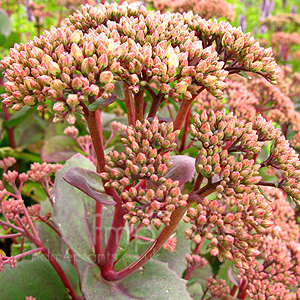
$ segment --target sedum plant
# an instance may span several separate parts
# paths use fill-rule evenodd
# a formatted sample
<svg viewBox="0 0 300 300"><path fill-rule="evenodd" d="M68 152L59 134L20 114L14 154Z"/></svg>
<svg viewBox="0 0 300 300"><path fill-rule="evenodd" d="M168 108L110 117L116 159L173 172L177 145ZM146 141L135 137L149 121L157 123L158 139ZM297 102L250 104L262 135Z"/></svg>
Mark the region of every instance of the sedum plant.
<svg viewBox="0 0 300 300"><path fill-rule="evenodd" d="M65 130L65 134L74 139L87 157L77 154L63 165L34 163L26 174L7 170L15 162L9 157L0 162L3 169L0 206L3 217L0 222L6 234L0 237L25 240L31 242L31 249L12 256L0 252L0 269L11 278L24 278L29 270L45 269L49 274L48 281L62 280L50 297L58 299L191 299L192 291L188 292L184 278L189 281L197 270L208 268L216 258L223 266L227 261L231 266L231 287L223 279L202 275L197 293L199 299L245 299L257 295L279 297L285 293L296 297L295 287L299 284L299 246L296 236L291 244L283 233L279 236L273 228L274 217L281 212L274 206L277 201L285 202L295 232L295 215L284 198L287 194L295 207L300 201L300 159L279 128L259 115L247 121L223 110L214 110L210 103L204 106L199 98L202 92L221 100L228 84L225 80L231 74L255 73L271 83L276 83L277 70L271 49L261 48L254 38L226 22L208 21L192 13L164 13L148 11L143 7L132 8L125 4L105 4L94 7L86 5L69 17L61 28L53 28L25 44L15 45L1 62L4 72L6 93L2 95L4 104L17 112L25 106L36 106L41 113L54 112L53 121L74 124L77 115L84 118L91 137L78 137L78 130L73 126ZM103 136L102 110L110 106L126 106L127 124L113 123L113 133L107 142ZM21 192L28 179L41 184L49 199L45 204L25 207ZM290 280L284 279L284 275L274 275L283 262L280 256L274 263L268 254L275 251L279 239L285 242L283 248L289 260ZM106 149L118 130L123 135L118 146L110 151ZM263 180L263 169L276 169L276 179ZM26 287L28 299L43 297L35 288ZM284 232L288 231L288 221L283 215L277 227L286 225ZM28 255L35 255L32 261L16 262ZM1 284L1 290L11 293L10 287ZM166 107L171 117L161 114ZM44 255L51 265L39 258ZM171 270L159 260L169 263ZM56 171L55 182L50 175Z"/></svg>

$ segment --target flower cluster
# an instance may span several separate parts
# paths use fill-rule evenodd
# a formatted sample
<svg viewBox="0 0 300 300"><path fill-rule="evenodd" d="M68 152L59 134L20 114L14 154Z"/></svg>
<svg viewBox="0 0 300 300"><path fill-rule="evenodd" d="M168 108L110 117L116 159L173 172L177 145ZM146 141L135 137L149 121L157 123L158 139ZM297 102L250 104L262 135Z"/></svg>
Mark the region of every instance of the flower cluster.
<svg viewBox="0 0 300 300"><path fill-rule="evenodd" d="M230 290L228 286L226 284L225 280L221 279L214 279L213 277L209 277L207 280L206 285L206 294L208 290L209 291L212 297L217 297L217 299L224 300L232 300L235 298L234 297L230 295Z"/></svg>
<svg viewBox="0 0 300 300"><path fill-rule="evenodd" d="M260 78L249 81L236 78L227 79L226 82L228 85L224 92L224 97L226 101L216 98L206 92L202 92L196 99L195 107L199 113L204 109L211 109L215 111L225 108L227 108L237 116L251 122L253 122L259 113L266 119L280 124L285 138L292 133L291 145L298 149L300 145L300 138L299 134L300 128L300 114L295 108L293 98L299 95L298 81L299 73L291 73L286 67L285 70L281 70L279 74L280 75L279 86L274 86Z"/></svg>
<svg viewBox="0 0 300 300"><path fill-rule="evenodd" d="M286 28L292 24L296 26L300 26L300 20L298 15L296 14L291 13L289 14L284 14L274 15L267 17L262 20L261 24L264 25L268 26L270 30L274 29L277 31L281 31Z"/></svg>
<svg viewBox="0 0 300 300"><path fill-rule="evenodd" d="M56 170L61 168L63 166L60 164L53 164L45 163L45 162L41 164L36 162L35 161L32 165L31 163L30 169L27 173L28 176L31 181L40 182L42 183L43 182L48 179L48 178L51 174L56 172Z"/></svg>
<svg viewBox="0 0 300 300"><path fill-rule="evenodd" d="M96 7L86 5L79 11L70 16L62 27L57 29L53 27L26 44L15 45L10 51L10 56L3 59L0 65L5 71L5 77L9 81L5 83L6 93L2 95L4 104L18 111L25 105L38 105L39 111L48 107L47 98L52 101L51 107L55 114L54 121L65 119L72 124L75 120L74 112L88 111L85 102L91 103L100 96L105 99L113 95L116 81L123 81L135 93L142 89L151 90L149 84L154 80L158 82L161 96L172 97L178 101L191 99L205 88L216 97L222 97L225 86L224 80L229 73L236 73L242 70L256 72L272 82L276 81L277 76L271 50L261 48L251 35L247 34L225 22L207 21L192 13L174 14L169 13L149 12L143 7L131 8L125 3L119 6L115 3L107 4Z"/></svg>
<svg viewBox="0 0 300 300"><path fill-rule="evenodd" d="M273 224L271 218L272 210L268 202L258 189L258 185L263 185L259 171L262 166L271 166L280 170L283 177L275 184L288 193L298 204L300 190L299 163L299 157L281 134L280 130L273 127L271 122L267 122L260 116L256 117L253 123L247 123L230 113L226 115L224 111L204 111L199 115L194 115L194 121L190 130L195 146L199 148L199 154L196 159L196 169L199 175L207 178L208 183L196 192L200 197L197 206L189 208L184 221L193 225L186 232L187 238L191 239L197 244L201 243L203 237L209 240L209 246L212 255L217 256L221 260L225 258L232 260L236 267L248 269L255 256L259 255L258 244L267 228ZM263 144L267 141L273 141L273 147L267 160L261 164L255 163L255 159L260 154ZM203 198L213 193L214 198Z"/></svg>
<svg viewBox="0 0 300 300"><path fill-rule="evenodd" d="M151 123L146 119L142 124L139 120L134 127L130 126L127 129L127 137L121 139L125 148L125 152L120 153L115 150L110 152L106 157L106 172L103 172L99 175L106 181L105 186L114 188L120 190L123 205L129 212L123 217L133 224L141 221L145 226L149 225L152 220L154 226L158 228L163 223L167 225L170 221L169 214L178 207L183 207L187 205L187 195L182 195L178 186L179 182L165 177L168 170L172 165L170 158L170 152L174 150L177 145L176 141L179 131L173 131L173 124L159 123L158 119L156 116ZM143 179L143 184L134 186L136 180Z"/></svg>
<svg viewBox="0 0 300 300"><path fill-rule="evenodd" d="M261 253L259 257L261 262L253 261L249 270L241 270L241 274L238 276L240 280L247 282L247 288L246 292L251 299L266 299L271 296L275 299L298 299L300 292L299 286L300 282L300 256L299 229L295 219L295 213L286 199L286 195L280 190L272 188L264 188L265 192L272 201L271 205L272 209L272 220L275 225L267 229L267 236L261 241L259 249Z"/></svg>
<svg viewBox="0 0 300 300"><path fill-rule="evenodd" d="M231 4L223 0L216 0L210 1L206 0L196 1L188 1L184 0L178 1L171 0L167 1L157 0L153 0L153 4L156 10L164 11L169 10L173 12L187 12L192 10L194 13L199 15L203 18L207 20L214 18L219 18L224 17L230 22L234 21L235 17L235 13L234 8Z"/></svg>

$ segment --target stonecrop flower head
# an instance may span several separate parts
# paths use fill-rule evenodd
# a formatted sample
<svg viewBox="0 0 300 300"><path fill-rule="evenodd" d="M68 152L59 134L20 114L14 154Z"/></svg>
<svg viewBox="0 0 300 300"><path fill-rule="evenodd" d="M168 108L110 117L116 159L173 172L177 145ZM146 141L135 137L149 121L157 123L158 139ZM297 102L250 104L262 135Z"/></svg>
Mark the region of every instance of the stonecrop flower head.
<svg viewBox="0 0 300 300"><path fill-rule="evenodd" d="M193 225L186 232L187 238L191 239L198 245L204 237L210 241L208 246L211 250L212 255L217 256L221 260L225 258L232 260L236 267L248 269L250 263L260 252L258 246L262 236L273 223L271 219L272 210L268 202L257 186L265 184L258 172L262 167L271 166L281 171L282 176L278 182L273 184L286 192L299 204L300 182L299 172L300 164L298 154L289 146L288 142L281 134L280 129L276 129L259 115L252 124L239 119L231 113L226 115L224 110L215 112L204 110L200 115L196 114L190 130L195 147L200 149L196 161L196 170L200 177L206 178L208 183L195 192L200 196L197 206L189 208L184 221ZM274 142L268 158L260 164L255 162L257 157L261 152L262 147L266 141ZM214 198L205 198L213 193Z"/></svg>
<svg viewBox="0 0 300 300"><path fill-rule="evenodd" d="M262 49L250 34L244 34L241 29L232 27L229 23L206 20L192 13L177 14L148 11L144 7L130 8L125 2L121 5L106 3L97 7L86 5L67 19L61 28L53 28L25 44L15 45L10 51L10 56L3 59L0 64L5 71L7 81L5 85L6 91L3 95L3 103L17 111L25 105L32 106L38 104L38 110L45 110L49 105L55 114L54 121L66 119L71 124L75 122L74 112L83 112L88 115L87 102L92 103L97 97L117 99L114 92L116 81L122 81L134 94L146 89L153 96L153 92L149 84L154 81L159 84L158 96L160 100L171 97L177 101L192 99L205 88L215 96L221 98L226 84L224 80L228 74L244 71L256 72L272 82L276 81L277 75L271 49Z"/></svg>
<svg viewBox="0 0 300 300"><path fill-rule="evenodd" d="M174 181L167 176L168 170L173 164L170 158L170 152L174 150L177 145L176 141L179 131L173 131L173 123L159 123L158 119L156 116L151 123L147 120L136 122L135 126L129 126L126 131L127 137L121 139L126 150L120 153L115 150L110 152L106 157L106 168L107 172L103 172L99 175L106 181L105 186L117 189L121 192L121 197L124 207L129 211L123 218L134 224L141 221L146 227L152 222L155 227L159 228L162 223L168 225L170 220L169 215L178 207L186 207L188 195L183 195L180 190L178 181ZM143 180L139 186L134 186L135 180Z"/></svg>
<svg viewBox="0 0 300 300"><path fill-rule="evenodd" d="M269 299L273 296L273 299L298 299L300 294L299 283L300 285L300 256L299 229L295 217L295 212L291 207L286 198L286 194L280 190L269 187L263 189L271 201L272 214L271 219L274 225L267 229L267 235L261 241L259 245L260 255L258 256L259 260L251 262L251 267L247 270L242 270L238 277L246 283L246 293L252 299Z"/></svg>

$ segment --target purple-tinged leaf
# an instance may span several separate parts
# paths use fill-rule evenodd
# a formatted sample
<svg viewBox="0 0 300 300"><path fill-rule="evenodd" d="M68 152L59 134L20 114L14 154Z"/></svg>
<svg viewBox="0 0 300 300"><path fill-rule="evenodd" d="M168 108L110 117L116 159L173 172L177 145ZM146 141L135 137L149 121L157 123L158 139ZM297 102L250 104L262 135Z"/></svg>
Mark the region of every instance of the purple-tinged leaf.
<svg viewBox="0 0 300 300"><path fill-rule="evenodd" d="M71 167L63 174L63 179L71 185L77 188L95 200L102 204L107 205L115 205L116 203L112 198L112 197L106 194L103 188L102 181L98 173L94 172L90 170L77 167Z"/></svg>
<svg viewBox="0 0 300 300"><path fill-rule="evenodd" d="M115 282L104 281L101 277L101 273L99 267L95 265L92 265L87 268L83 278L82 289L86 300L129 300L158 299L171 300L175 299L188 300L192 300L192 299L186 287L186 281L180 277L173 271L168 268L167 264L152 259L138 271L125 278L122 280ZM129 255L125 255L115 265L116 270L122 269L135 261L138 257Z"/></svg>
<svg viewBox="0 0 300 300"><path fill-rule="evenodd" d="M96 167L91 161L81 154L77 153L71 159L67 160L64 166L56 172L54 187L53 205L54 213L52 220L57 226L62 236L63 240L73 251L77 257L86 262L93 263L95 255L95 248L93 240L94 230L94 219L95 201L84 193L63 180L63 174L71 167L80 167L95 171L96 171Z"/></svg>
<svg viewBox="0 0 300 300"><path fill-rule="evenodd" d="M106 107L116 101L116 96L114 95L111 96L105 99L101 97L100 97L94 102L88 106L89 110L91 111L95 111L99 109L102 109Z"/></svg>
<svg viewBox="0 0 300 300"><path fill-rule="evenodd" d="M173 180L174 181L179 181L179 186L183 185L185 183L193 178L196 172L195 165L195 158L190 157L183 155L176 155L171 157L170 158L170 162L171 160L174 164L170 167L165 175L165 178L169 178Z"/></svg>
<svg viewBox="0 0 300 300"><path fill-rule="evenodd" d="M237 286L239 286L238 280L237 279L234 273L232 265L231 265L228 270L228 277L231 282Z"/></svg>
<svg viewBox="0 0 300 300"><path fill-rule="evenodd" d="M44 145L42 148L41 153L41 157L43 161L48 162L58 162L66 160L70 158L75 154L76 154L75 147L78 146L75 140L72 138L68 136L64 135L59 135L61 136L55 136L45 141Z"/></svg>

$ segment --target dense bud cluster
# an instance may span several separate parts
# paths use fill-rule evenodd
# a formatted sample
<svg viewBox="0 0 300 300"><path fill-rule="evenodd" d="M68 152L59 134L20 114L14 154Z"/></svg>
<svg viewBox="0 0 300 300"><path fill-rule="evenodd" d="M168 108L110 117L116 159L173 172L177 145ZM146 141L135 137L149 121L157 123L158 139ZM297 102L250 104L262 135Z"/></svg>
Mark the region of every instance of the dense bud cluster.
<svg viewBox="0 0 300 300"><path fill-rule="evenodd" d="M121 197L125 207L129 212L123 217L132 223L136 223L140 221L145 225L149 225L152 220L154 226L158 228L163 223L167 225L170 220L169 215L177 207L183 207L187 205L187 199L188 195L182 195L178 186L179 182L165 177L168 170L172 165L170 158L170 151L174 150L176 146L176 141L179 131L173 131L173 123L159 123L158 119L156 116L151 123L145 119L142 124L139 120L134 127L130 126L127 129L127 137L121 139L125 148L124 152L120 153L115 150L110 152L106 157L106 172L102 172L100 176L107 181L104 186L118 189L121 193ZM145 179L144 185L133 186L137 179Z"/></svg>
<svg viewBox="0 0 300 300"><path fill-rule="evenodd" d="M286 71L281 70L280 75L279 86L273 86L262 78L254 79L248 81L235 78L225 81L228 85L224 92L225 100L217 99L205 91L197 96L195 105L199 113L204 109L211 109L215 111L222 109L226 107L238 117L242 118L248 121L253 122L259 113L266 119L277 123L281 125L282 131L286 138L288 135L291 140L291 145L296 148L300 148L300 138L299 134L300 128L300 113L295 109L295 105L291 97L299 96L298 80L299 74L290 74ZM287 74L286 76L282 74Z"/></svg>
<svg viewBox="0 0 300 300"><path fill-rule="evenodd" d="M41 164L36 162L32 164L31 163L30 169L27 173L28 176L31 181L42 182L48 178L51 174L56 172L56 170L61 168L63 166L60 164L55 164L43 163Z"/></svg>
<svg viewBox="0 0 300 300"><path fill-rule="evenodd" d="M18 111L25 105L31 106L39 104L38 110L44 110L47 106L46 100L49 99L53 102L51 106L55 114L54 122L67 118L67 122L74 123L74 112L81 112L85 106L84 102L101 96L105 99L113 93L116 81L124 81L135 94L154 80L159 83L159 89L162 95L172 97L177 101L193 99L202 89L206 89L216 97L221 98L226 85L224 81L228 73L235 73L241 70L257 72L273 83L276 79L275 63L270 49L262 49L249 34L244 34L239 28L235 28L225 22L207 21L192 13L175 14L147 11L143 6L137 9L131 8L125 3L119 6L115 3L95 7L87 5L67 19L65 25L57 29L53 27L26 44L15 45L10 51L10 56L3 59L0 65L5 70L5 77L9 81L5 83L6 93L2 95L4 104ZM169 84L175 82L174 86Z"/></svg>
<svg viewBox="0 0 300 300"><path fill-rule="evenodd" d="M199 15L203 18L207 20L213 18L218 18L223 17L230 21L234 21L235 17L235 13L233 5L223 0L208 0L192 1L182 0L178 1L170 0L162 1L164 0L153 0L153 4L156 10L164 11L169 10L173 12L187 12L192 10L194 13Z"/></svg>
<svg viewBox="0 0 300 300"><path fill-rule="evenodd" d="M6 217L11 220L15 222L16 222L19 216L24 213L24 204L23 200L17 200L13 198L9 198L7 201L3 201L2 204L2 213L5 213Z"/></svg>
<svg viewBox="0 0 300 300"><path fill-rule="evenodd" d="M209 277L207 280L206 285L207 291L208 289L212 297L213 298L217 297L217 299L224 300L234 300L234 297L230 295L230 289L226 284L225 280L221 279L214 279L213 277Z"/></svg>
<svg viewBox="0 0 300 300"><path fill-rule="evenodd" d="M199 115L195 115L190 131L195 146L199 148L199 154L196 159L196 169L199 175L208 179L208 184L196 192L201 198L196 206L189 209L184 221L192 224L192 227L186 230L187 238L191 239L198 245L203 237L210 241L208 246L211 250L211 254L221 259L226 258L232 260L235 266L247 269L255 256L259 255L258 245L262 236L273 223L270 219L272 210L268 202L257 187L261 181L258 170L263 166L269 165L281 170L284 177L276 185L292 196L297 204L299 200L299 185L300 179L298 174L299 162L298 156L281 134L280 129L274 129L271 123L258 116L253 123L247 123L243 120L239 120L231 113L226 115L224 111L204 111ZM273 141L273 148L268 159L262 164L255 163L256 158L260 153L265 141ZM214 192L214 197L204 198Z"/></svg>
<svg viewBox="0 0 300 300"><path fill-rule="evenodd" d="M251 262L251 267L247 270L242 270L239 279L243 279L248 283L247 292L248 296L252 299L271 299L270 297L275 297L273 299L298 299L300 296L300 291L299 287L300 281L300 256L299 229L295 219L295 211L291 208L289 203L286 199L286 195L280 190L272 188L264 188L265 192L272 201L271 205L273 226L267 229L267 235L261 241L259 248L260 252L259 261L255 261Z"/></svg>

